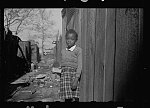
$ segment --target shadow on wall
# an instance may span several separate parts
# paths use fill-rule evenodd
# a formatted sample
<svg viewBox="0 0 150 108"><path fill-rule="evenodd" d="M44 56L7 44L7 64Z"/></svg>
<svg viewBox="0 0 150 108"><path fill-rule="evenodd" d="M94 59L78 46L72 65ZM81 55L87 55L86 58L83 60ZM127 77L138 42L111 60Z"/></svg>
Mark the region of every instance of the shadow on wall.
<svg viewBox="0 0 150 108"><path fill-rule="evenodd" d="M143 78L142 78L141 74L143 71L142 72L142 67L140 62L141 62L140 58L136 58L138 59L134 62L136 63L126 64L122 64L122 67L121 64L117 66L120 66L118 70L119 72L117 73L120 73L116 76L115 81L115 94L114 92L115 98L114 96L116 102L117 101L126 102L141 101L142 99L142 90L143 88L141 84ZM125 66L127 65L128 67Z"/></svg>
<svg viewBox="0 0 150 108"><path fill-rule="evenodd" d="M116 12L116 48L115 63L115 67L114 86L114 101L139 101L146 100L149 98L145 99L144 98L148 92L145 91L147 90L143 90L143 79L145 79L146 78L144 74L143 73L143 62L142 58L143 54L143 10L139 8L125 8L121 9L117 9Z"/></svg>
<svg viewBox="0 0 150 108"><path fill-rule="evenodd" d="M143 65L142 56L143 54L142 49L143 51L142 47L139 47L135 45L129 46L125 45L123 46L119 46L116 53L115 64L115 68L114 85L114 101L141 101L143 96L142 90L144 92L142 87L143 79L145 79L145 75L143 73Z"/></svg>

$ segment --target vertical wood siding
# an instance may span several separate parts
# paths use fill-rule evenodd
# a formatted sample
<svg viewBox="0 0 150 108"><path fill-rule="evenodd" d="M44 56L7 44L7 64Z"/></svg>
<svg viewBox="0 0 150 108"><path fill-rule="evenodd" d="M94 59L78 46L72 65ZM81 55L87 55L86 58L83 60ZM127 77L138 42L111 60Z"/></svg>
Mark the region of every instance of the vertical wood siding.
<svg viewBox="0 0 150 108"><path fill-rule="evenodd" d="M107 102L108 101L112 101L113 97L113 82L114 66L114 61L115 45L115 9L108 8L107 10L106 8L106 12L105 16L106 14L105 21L106 19L105 24L105 43L106 41L105 46L106 50L104 54L105 55L104 58L105 62L104 67L105 68L104 71L105 76L104 77L105 79L104 80L105 84L104 82L105 86L104 86L105 88L104 89L105 93L104 91L103 101Z"/></svg>
<svg viewBox="0 0 150 108"><path fill-rule="evenodd" d="M80 89L81 87L80 94L80 101L93 101L94 99L94 73L95 57L95 21L96 9L80 9L79 11L79 15L81 15L81 33L78 34L81 34L81 46L83 50L83 66L82 73L81 84Z"/></svg>
<svg viewBox="0 0 150 108"><path fill-rule="evenodd" d="M140 47L137 45L141 43L141 40L139 40L141 37L139 27L140 29L139 13L139 9L137 8L127 8L125 9L117 9L116 20L116 47L115 66L115 72L114 99L116 101L133 101L139 99L140 93L139 88L140 90L139 81L140 65L138 64L139 60L139 53L138 51Z"/></svg>
<svg viewBox="0 0 150 108"><path fill-rule="evenodd" d="M116 100L114 101L123 100L135 100L138 92L134 92L137 88L137 83L135 83L139 81L139 73L135 67L140 65L137 59L139 55L141 45L142 27L142 23L143 19L139 15L140 9L128 9L126 8L122 9L116 8L118 9L108 8L90 8L92 9L84 8L78 8L76 13L72 17L72 18L68 24L67 28L72 28L76 30L79 35L79 39L77 45L81 46L83 50L83 67L81 80L80 87L80 101L86 102L93 101L104 102L111 101ZM65 30L67 17L63 17L63 30ZM66 34L63 34L62 38L62 42L65 43L65 39L63 36ZM62 32L65 33L65 31Z"/></svg>
<svg viewBox="0 0 150 108"><path fill-rule="evenodd" d="M96 43L95 56L95 72L94 87L94 100L97 101L101 101L102 103L103 99L103 88L104 84L103 86L104 80L104 52L105 48L104 50L105 46L104 47L105 43L105 19L106 9L96 9L96 41L95 45Z"/></svg>

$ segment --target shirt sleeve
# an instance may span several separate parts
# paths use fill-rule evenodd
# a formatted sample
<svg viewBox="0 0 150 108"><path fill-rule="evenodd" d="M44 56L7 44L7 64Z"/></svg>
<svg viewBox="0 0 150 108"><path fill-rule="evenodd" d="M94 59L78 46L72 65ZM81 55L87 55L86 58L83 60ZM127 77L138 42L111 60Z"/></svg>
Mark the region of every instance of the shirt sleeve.
<svg viewBox="0 0 150 108"><path fill-rule="evenodd" d="M79 78L81 74L82 68L82 49L80 48L78 55L78 65L76 75L77 78Z"/></svg>

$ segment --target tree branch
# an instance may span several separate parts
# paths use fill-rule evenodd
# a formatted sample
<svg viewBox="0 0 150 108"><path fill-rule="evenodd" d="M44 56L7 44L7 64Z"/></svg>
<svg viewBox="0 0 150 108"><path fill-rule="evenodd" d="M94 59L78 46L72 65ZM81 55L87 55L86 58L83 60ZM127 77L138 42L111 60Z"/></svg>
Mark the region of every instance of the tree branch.
<svg viewBox="0 0 150 108"><path fill-rule="evenodd" d="M18 33L19 27L20 27L23 21L24 20L25 20L33 9L31 9L24 17L23 16L21 20L20 18L20 23L17 28L16 31L16 36Z"/></svg>
<svg viewBox="0 0 150 108"><path fill-rule="evenodd" d="M21 19L17 19L13 20L13 21L9 23L9 25L13 24L14 22L18 20L19 22L20 20ZM4 26L8 26L8 24L6 25Z"/></svg>
<svg viewBox="0 0 150 108"><path fill-rule="evenodd" d="M20 26L21 25L23 20L22 19L16 30L16 34L15 32L16 36L18 34L18 30Z"/></svg>

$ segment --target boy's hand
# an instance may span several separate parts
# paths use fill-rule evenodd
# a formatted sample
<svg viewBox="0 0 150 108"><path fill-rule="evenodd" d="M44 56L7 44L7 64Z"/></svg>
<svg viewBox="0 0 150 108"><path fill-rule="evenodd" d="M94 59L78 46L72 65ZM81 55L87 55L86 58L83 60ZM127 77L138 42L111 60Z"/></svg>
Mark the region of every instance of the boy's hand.
<svg viewBox="0 0 150 108"><path fill-rule="evenodd" d="M76 90L78 82L78 78L75 78L72 83L71 89L74 90Z"/></svg>

